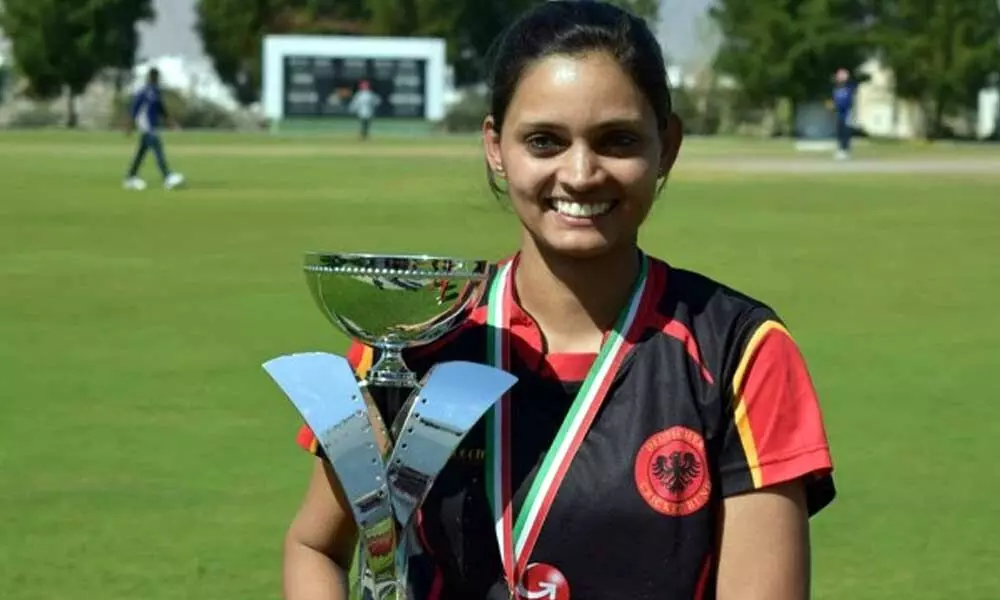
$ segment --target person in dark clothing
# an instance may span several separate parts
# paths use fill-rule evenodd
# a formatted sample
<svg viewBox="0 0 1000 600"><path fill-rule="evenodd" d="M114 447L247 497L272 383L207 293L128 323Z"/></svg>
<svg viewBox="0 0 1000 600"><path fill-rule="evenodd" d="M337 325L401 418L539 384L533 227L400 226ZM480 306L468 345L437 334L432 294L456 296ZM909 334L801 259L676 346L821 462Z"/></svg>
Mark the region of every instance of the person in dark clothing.
<svg viewBox="0 0 1000 600"><path fill-rule="evenodd" d="M835 73L835 85L832 93L831 102L835 117L835 121L837 141L837 158L842 160L850 157L852 132L850 122L854 106L857 83L851 79L849 71L842 68Z"/></svg>
<svg viewBox="0 0 1000 600"><path fill-rule="evenodd" d="M148 71L146 84L134 95L130 105L129 114L126 130L129 134L138 129L140 139L125 179L124 188L132 190L141 190L146 188L146 183L138 175L147 152L152 150L161 174L165 188L174 189L184 183L184 177L179 173L174 172L169 168L159 131L164 122L170 120L161 94L159 69L152 68Z"/></svg>

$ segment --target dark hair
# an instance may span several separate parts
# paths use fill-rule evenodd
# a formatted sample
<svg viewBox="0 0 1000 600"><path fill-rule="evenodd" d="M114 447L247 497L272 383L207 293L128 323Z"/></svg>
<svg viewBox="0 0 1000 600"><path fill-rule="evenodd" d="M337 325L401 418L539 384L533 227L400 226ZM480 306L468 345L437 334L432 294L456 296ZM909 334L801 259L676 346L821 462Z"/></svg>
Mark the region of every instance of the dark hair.
<svg viewBox="0 0 1000 600"><path fill-rule="evenodd" d="M662 50L653 33L642 19L614 5L596 0L555 0L541 3L523 14L498 37L489 53L491 66L488 76L490 95L490 110L497 133L501 131L508 106L525 70L534 62L552 55L578 55L595 51L603 51L614 57L649 101L660 129L666 128L671 109L671 99ZM489 183L494 192L499 192L492 171L488 171Z"/></svg>
<svg viewBox="0 0 1000 600"><path fill-rule="evenodd" d="M157 82L159 79L160 73L158 68L154 67L149 69L147 75L147 79L152 82Z"/></svg>

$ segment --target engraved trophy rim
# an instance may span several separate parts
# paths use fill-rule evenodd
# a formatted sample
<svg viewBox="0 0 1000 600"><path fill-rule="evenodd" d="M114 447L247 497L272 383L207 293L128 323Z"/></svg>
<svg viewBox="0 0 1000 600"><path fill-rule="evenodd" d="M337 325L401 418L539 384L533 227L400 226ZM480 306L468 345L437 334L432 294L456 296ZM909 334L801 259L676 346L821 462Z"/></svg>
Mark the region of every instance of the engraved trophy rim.
<svg viewBox="0 0 1000 600"><path fill-rule="evenodd" d="M408 273L432 276L472 279L485 281L489 278L492 269L499 263L495 260L478 258L477 259L454 255L401 253L353 252L325 251L308 251L304 253L306 271L357 273L360 267L349 267L342 271L337 268L322 263L328 259L337 259L368 261L391 260L409 261L411 268L381 267L368 267L382 274L395 274ZM421 263L431 263L442 261L458 265L473 265L473 268L455 269L434 269L412 268Z"/></svg>

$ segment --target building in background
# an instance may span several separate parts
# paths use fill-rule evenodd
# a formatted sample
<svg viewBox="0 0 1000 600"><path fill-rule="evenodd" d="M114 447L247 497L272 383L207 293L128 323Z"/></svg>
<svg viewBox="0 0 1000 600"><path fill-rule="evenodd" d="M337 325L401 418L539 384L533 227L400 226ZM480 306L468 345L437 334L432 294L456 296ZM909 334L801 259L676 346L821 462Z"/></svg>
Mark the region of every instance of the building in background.
<svg viewBox="0 0 1000 600"><path fill-rule="evenodd" d="M981 91L979 96L978 109L977 137L981 139L991 139L1000 140L1000 81L999 81L992 86ZM1000 76L995 79L1000 80Z"/></svg>
<svg viewBox="0 0 1000 600"><path fill-rule="evenodd" d="M926 135L926 115L918 102L903 99L896 96L893 71L875 59L871 59L859 69L871 78L858 87L854 125L870 136L894 139L914 139ZM954 117L946 120L946 124L959 135L980 139L990 138L997 126L1000 94L996 85L987 85L980 93L976 109L965 117Z"/></svg>
<svg viewBox="0 0 1000 600"><path fill-rule="evenodd" d="M0 105L8 98L11 81L11 67L12 65L10 40L5 36L3 30L0 28ZM0 0L0 11L3 11L3 4Z"/></svg>
<svg viewBox="0 0 1000 600"><path fill-rule="evenodd" d="M1 29L0 31L0 67L5 67L9 65L10 61L10 57L11 47L9 39L8 40Z"/></svg>
<svg viewBox="0 0 1000 600"><path fill-rule="evenodd" d="M868 76L868 80L858 86L856 98L853 125L873 137L895 139L912 139L924 135L924 115L920 106L915 102L904 100L896 96L893 71L876 59L871 59L858 69Z"/></svg>

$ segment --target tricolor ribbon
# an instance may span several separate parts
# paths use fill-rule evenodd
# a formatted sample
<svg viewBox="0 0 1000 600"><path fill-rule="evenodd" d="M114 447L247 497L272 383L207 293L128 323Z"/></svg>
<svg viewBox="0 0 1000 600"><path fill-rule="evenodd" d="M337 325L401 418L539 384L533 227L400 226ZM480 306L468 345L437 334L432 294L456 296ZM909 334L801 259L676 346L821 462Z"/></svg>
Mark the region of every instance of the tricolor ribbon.
<svg viewBox="0 0 1000 600"><path fill-rule="evenodd" d="M513 494L511 478L511 400L509 391L487 415L487 485L495 523L495 529L509 591L515 593L557 492L598 411L605 400L612 383L635 339L632 329L641 326L638 317L648 284L650 260L642 253L640 271L629 299L601 347L532 483L524 503L515 521L513 513ZM513 261L508 261L496 276L489 291L487 324L488 360L491 365L508 371L511 366L510 320L513 301Z"/></svg>

